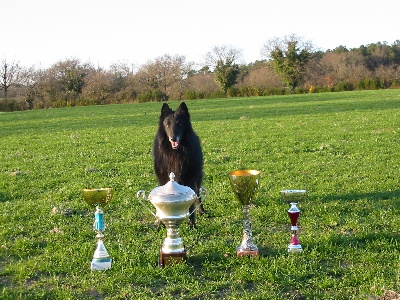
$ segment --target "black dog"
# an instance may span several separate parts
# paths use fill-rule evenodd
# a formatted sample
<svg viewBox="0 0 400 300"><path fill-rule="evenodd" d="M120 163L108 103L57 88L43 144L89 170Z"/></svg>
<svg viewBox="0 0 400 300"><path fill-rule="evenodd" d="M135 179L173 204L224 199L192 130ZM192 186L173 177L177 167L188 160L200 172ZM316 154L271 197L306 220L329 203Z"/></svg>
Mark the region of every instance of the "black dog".
<svg viewBox="0 0 400 300"><path fill-rule="evenodd" d="M153 154L154 162L154 168L159 184L164 185L170 180L169 175L172 171L175 175L175 181L179 184L190 187L198 196L200 190L202 179L203 156L199 138L193 130L188 109L183 101L179 106L175 112L165 103L163 104L159 121L159 125L154 142ZM190 215L190 224L195 227L195 214ZM205 213L199 197L199 214ZM189 210L192 213L195 208L194 203Z"/></svg>

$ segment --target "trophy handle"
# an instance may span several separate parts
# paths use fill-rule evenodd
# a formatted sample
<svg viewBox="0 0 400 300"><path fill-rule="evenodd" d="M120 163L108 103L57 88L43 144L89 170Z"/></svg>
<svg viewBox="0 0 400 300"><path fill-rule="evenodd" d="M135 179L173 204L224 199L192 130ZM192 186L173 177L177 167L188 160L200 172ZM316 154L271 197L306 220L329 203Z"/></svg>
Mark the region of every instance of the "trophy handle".
<svg viewBox="0 0 400 300"><path fill-rule="evenodd" d="M151 210L151 209L146 206L144 202L143 203L141 199L142 197L145 201L146 199L146 195L144 190L139 190L136 195L136 196L138 200L152 215L157 218L155 213L152 211Z"/></svg>
<svg viewBox="0 0 400 300"><path fill-rule="evenodd" d="M200 187L199 192L198 198L202 198L202 201L206 199L208 195L208 190L206 188ZM198 204L195 208L189 215L190 216L199 208L202 203L198 203Z"/></svg>

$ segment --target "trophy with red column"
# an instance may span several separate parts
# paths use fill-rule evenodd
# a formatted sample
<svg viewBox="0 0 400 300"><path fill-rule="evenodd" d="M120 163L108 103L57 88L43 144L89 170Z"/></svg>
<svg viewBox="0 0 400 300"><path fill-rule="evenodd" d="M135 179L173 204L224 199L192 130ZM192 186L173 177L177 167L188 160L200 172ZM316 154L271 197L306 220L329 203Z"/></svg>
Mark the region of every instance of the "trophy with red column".
<svg viewBox="0 0 400 300"><path fill-rule="evenodd" d="M300 209L297 206L298 202L306 198L307 190L284 190L280 192L280 193L283 200L290 203L290 207L288 213L291 222L291 226L292 236L290 242L288 246L288 252L302 252L302 247L299 240L297 235L298 229L297 224L300 213Z"/></svg>

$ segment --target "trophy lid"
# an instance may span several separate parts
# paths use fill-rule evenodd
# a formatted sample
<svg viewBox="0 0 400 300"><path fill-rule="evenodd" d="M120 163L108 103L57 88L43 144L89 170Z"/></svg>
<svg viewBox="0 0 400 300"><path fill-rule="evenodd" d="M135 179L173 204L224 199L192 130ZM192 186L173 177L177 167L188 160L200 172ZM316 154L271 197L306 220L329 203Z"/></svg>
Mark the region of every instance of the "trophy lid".
<svg viewBox="0 0 400 300"><path fill-rule="evenodd" d="M282 190L281 189L280 194L283 198L299 198L303 197L307 195L307 190Z"/></svg>
<svg viewBox="0 0 400 300"><path fill-rule="evenodd" d="M149 196L160 198L169 198L175 196L181 196L187 194L188 198L191 198L196 195L195 193L190 187L178 184L174 179L175 175L172 171L169 176L170 177L170 181L168 181L165 185L161 186L155 188L151 191Z"/></svg>
<svg viewBox="0 0 400 300"><path fill-rule="evenodd" d="M307 195L307 190L281 190L280 192L281 198L289 203L293 202L296 203L305 199Z"/></svg>

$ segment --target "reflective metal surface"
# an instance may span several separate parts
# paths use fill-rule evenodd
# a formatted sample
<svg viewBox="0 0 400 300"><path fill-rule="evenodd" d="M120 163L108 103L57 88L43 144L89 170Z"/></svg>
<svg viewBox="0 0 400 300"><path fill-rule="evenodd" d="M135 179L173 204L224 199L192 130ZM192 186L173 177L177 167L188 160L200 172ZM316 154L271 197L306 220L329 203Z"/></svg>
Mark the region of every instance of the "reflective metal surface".
<svg viewBox="0 0 400 300"><path fill-rule="evenodd" d="M254 170L237 170L229 173L230 184L235 195L242 205L248 205L250 204L257 189L258 188L260 171Z"/></svg>
<svg viewBox="0 0 400 300"><path fill-rule="evenodd" d="M94 188L92 189L82 189L82 193L85 201L90 205L95 207L99 205L103 207L108 204L111 199L113 195L113 189L111 188Z"/></svg>
<svg viewBox="0 0 400 300"><path fill-rule="evenodd" d="M183 261L186 257L186 250L182 240L179 235L179 224L190 216L189 208L199 197L203 197L204 201L207 191L205 188L200 188L200 195L197 195L191 188L179 184L174 180L175 176L174 173L171 173L169 182L152 190L147 198L145 191L141 190L137 192L136 196L141 204L155 216L160 221L164 224L167 230L167 236L164 240L160 252L159 265L164 266L168 260L175 261ZM147 200L152 203L156 209L155 215L148 207L145 202ZM197 207L192 213L196 211Z"/></svg>
<svg viewBox="0 0 400 300"><path fill-rule="evenodd" d="M232 189L236 197L239 201L242 206L243 220L243 235L241 245L236 248L237 254L238 257L245 256L258 256L258 250L257 246L253 243L252 238L252 226L250 218L250 205L253 199L254 195L258 188L259 182L259 178L260 172L256 170L237 170L229 173L229 178Z"/></svg>
<svg viewBox="0 0 400 300"><path fill-rule="evenodd" d="M279 192L283 200L289 202L299 202L305 198L307 194L307 191L305 190L283 190Z"/></svg>

